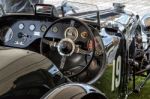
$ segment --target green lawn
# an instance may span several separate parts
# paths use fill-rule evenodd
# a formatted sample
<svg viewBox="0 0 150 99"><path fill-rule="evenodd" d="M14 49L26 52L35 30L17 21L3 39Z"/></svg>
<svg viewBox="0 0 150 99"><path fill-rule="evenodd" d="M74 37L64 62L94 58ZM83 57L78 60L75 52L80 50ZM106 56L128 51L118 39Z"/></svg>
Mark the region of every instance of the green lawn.
<svg viewBox="0 0 150 99"><path fill-rule="evenodd" d="M108 68L101 79L95 84L96 87L106 94L106 96L110 99L116 99L117 98L117 94L115 92L111 92L111 85L112 71L112 67L108 67ZM128 99L150 99L150 80L149 80L139 94L134 94L134 93L129 96ZM141 77L139 80L138 78L138 82L143 80L142 79Z"/></svg>

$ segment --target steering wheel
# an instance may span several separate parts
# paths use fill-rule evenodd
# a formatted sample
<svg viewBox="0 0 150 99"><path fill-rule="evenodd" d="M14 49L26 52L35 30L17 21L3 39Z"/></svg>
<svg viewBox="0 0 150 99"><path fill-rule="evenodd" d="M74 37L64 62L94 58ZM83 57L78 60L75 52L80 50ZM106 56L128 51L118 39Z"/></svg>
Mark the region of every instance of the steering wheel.
<svg viewBox="0 0 150 99"><path fill-rule="evenodd" d="M53 22L47 29L44 34L42 40L41 38L40 49L42 55L43 53L43 48L44 50L43 44L45 44L49 46L50 48L54 47L55 48L57 52L61 57L59 64L59 65L60 66L56 65L58 68L65 76L70 77L74 77L80 74L86 70L89 66L91 63L94 56L95 50L95 46L94 35L88 25L82 21L81 21L78 19L70 17L64 17L66 18L61 18ZM63 30L64 26L62 24L62 32L64 32L63 35L63 37L57 41L51 40L47 38L50 38L46 36L49 34L50 36L51 34L50 30L51 31L53 26L59 23L68 23L68 25L64 27L66 28L64 29ZM93 43L85 42L81 41L83 40L78 40L81 35L81 33L78 33L78 37L74 40L71 38L66 36L66 31L69 32L68 35L73 35L73 32L78 31L79 26L85 27L84 28L84 30L86 30L88 34L88 41L92 42ZM68 69L65 69L65 68L75 64L75 61L74 63L69 61L72 57L76 57L71 60L73 60L76 58L76 60L81 59L83 60L83 57L85 58L85 62L82 61L78 62L77 62L76 66L74 66ZM86 47L89 45L93 45L90 48L85 48L85 45L87 45ZM79 55L84 56L81 58L78 58ZM57 58L54 53L55 58ZM82 65L82 64L86 64L87 65ZM52 38L55 39L55 38L56 37ZM53 62L54 64L56 63L54 62ZM69 63L69 65L66 64Z"/></svg>

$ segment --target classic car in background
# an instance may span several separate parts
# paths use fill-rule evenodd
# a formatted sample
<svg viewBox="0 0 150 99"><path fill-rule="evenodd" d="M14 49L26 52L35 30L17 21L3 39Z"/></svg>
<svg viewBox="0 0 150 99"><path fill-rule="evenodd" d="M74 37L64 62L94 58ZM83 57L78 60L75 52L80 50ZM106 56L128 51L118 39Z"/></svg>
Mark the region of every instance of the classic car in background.
<svg viewBox="0 0 150 99"><path fill-rule="evenodd" d="M144 84L148 79L150 75L149 72L149 23L149 16L144 16L140 21L140 17L136 14L130 11L124 10L125 5L118 3L113 3L114 8L109 8L105 10L99 10L96 5L86 4L74 2L64 2L61 6L56 8L54 5L48 4L34 4L29 0L33 13L25 13L12 10L11 12L5 10L5 8L1 5L0 30L0 45L1 43L0 52L0 99L38 99L40 98L45 99L93 99L107 99L104 93L88 84L92 84L101 78L107 67L107 64L113 63L112 70L112 79L110 91L113 92L117 92L116 97L121 99L126 98L133 92L137 92ZM145 76L145 81L136 87L135 76ZM129 83L133 81L133 87L130 92ZM26 12L29 6L24 8Z"/></svg>

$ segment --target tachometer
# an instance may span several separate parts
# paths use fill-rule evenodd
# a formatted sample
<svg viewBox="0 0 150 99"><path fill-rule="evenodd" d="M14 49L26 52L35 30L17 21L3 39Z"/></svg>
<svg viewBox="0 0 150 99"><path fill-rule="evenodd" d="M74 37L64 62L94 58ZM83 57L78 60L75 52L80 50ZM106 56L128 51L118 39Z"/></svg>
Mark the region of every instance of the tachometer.
<svg viewBox="0 0 150 99"><path fill-rule="evenodd" d="M68 27L65 31L65 38L69 38L73 40L74 42L76 40L78 36L78 32L76 28L74 27Z"/></svg>

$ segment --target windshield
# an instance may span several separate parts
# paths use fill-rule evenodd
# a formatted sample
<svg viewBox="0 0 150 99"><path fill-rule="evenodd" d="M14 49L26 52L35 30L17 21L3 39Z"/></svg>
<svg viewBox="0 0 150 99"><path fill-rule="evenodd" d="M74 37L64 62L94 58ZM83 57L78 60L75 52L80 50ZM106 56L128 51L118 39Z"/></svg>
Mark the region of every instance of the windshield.
<svg viewBox="0 0 150 99"><path fill-rule="evenodd" d="M37 4L51 4L55 6L56 7L60 6L62 2L62 0L61 0L58 2L58 0L56 0L57 2L53 2L53 0L0 0L0 4L3 8L6 14L7 13L34 13L34 5Z"/></svg>
<svg viewBox="0 0 150 99"><path fill-rule="evenodd" d="M43 3L43 0L0 0L0 2L6 14L7 13L33 13L34 11L34 5L38 3Z"/></svg>
<svg viewBox="0 0 150 99"><path fill-rule="evenodd" d="M99 20L96 18L100 16L98 15L97 17L97 14L99 14L98 7L95 5L83 3L73 2L66 2L63 4L62 5L65 17L66 16L71 16L79 18L86 20L97 22Z"/></svg>
<svg viewBox="0 0 150 99"><path fill-rule="evenodd" d="M94 21L94 22L98 22L97 16L98 8L96 5L88 4L84 3L70 2L71 1L67 2L63 1L58 3L59 2L55 3L57 2L52 2L52 0L0 0L0 3L3 9L3 10L6 14L9 13L29 13L34 14L35 8L34 8L35 6L33 5L38 4L51 4L55 6L60 16L63 13L64 13L65 16L72 16L80 18L87 20ZM62 11L61 7L62 9L63 7L63 12Z"/></svg>

